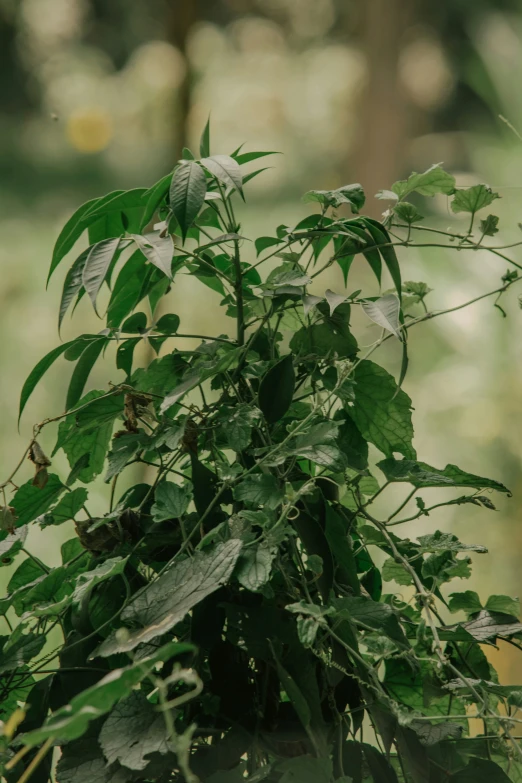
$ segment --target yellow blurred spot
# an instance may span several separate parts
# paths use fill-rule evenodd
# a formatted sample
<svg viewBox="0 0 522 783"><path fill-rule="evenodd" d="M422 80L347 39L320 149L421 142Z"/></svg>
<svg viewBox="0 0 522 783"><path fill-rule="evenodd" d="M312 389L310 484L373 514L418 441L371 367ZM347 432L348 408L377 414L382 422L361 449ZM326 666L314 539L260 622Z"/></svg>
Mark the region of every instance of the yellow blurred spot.
<svg viewBox="0 0 522 783"><path fill-rule="evenodd" d="M66 135L71 146L82 153L94 153L102 151L108 146L113 134L113 128L111 118L105 110L98 108L84 108L76 111L69 116L66 127Z"/></svg>

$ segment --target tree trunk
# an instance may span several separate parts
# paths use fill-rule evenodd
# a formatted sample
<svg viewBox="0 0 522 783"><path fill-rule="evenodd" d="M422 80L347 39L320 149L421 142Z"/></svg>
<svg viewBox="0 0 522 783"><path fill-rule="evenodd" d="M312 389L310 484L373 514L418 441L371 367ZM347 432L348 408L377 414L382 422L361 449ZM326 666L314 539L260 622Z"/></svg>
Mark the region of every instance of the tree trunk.
<svg viewBox="0 0 522 783"><path fill-rule="evenodd" d="M383 204L373 198L378 190L389 187L401 175L406 152L411 134L412 107L401 85L399 75L399 61L404 34L415 20L414 0L362 0L361 41L367 62L368 78L366 87L361 98L360 128L357 142L351 156L351 179L362 182L368 198L366 211L377 217L383 210Z"/></svg>

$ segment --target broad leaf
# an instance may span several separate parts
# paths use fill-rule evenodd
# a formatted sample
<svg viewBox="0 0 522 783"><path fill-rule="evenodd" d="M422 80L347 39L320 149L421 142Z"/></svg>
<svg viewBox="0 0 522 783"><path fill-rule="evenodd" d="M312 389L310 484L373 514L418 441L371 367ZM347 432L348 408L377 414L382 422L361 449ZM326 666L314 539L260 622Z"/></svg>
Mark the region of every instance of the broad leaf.
<svg viewBox="0 0 522 783"><path fill-rule="evenodd" d="M24 735L24 743L31 747L40 744L49 738L67 741L76 739L84 734L90 722L106 714L116 703L130 694L134 688L152 672L158 662L166 661L177 655L194 650L192 645L172 643L163 646L156 652L127 667L113 670L92 687L88 688L73 698L70 703L51 715L42 727Z"/></svg>
<svg viewBox="0 0 522 783"><path fill-rule="evenodd" d="M408 202L400 202L393 207L393 211L397 217L409 225L424 219L424 217L417 209L414 205Z"/></svg>
<svg viewBox="0 0 522 783"><path fill-rule="evenodd" d="M100 354L109 342L107 338L102 336L90 342L81 355L76 365L72 375L67 394L66 403L66 409L69 410L75 406L82 396L89 375Z"/></svg>
<svg viewBox="0 0 522 783"><path fill-rule="evenodd" d="M368 627L382 632L400 647L408 649L410 645L399 623L396 615L388 604L377 602L361 596L357 597L337 599L334 604L337 613L341 617L363 627Z"/></svg>
<svg viewBox="0 0 522 783"><path fill-rule="evenodd" d="M200 142L200 154L201 158L208 157L210 154L210 116L209 116L201 137Z"/></svg>
<svg viewBox="0 0 522 783"><path fill-rule="evenodd" d="M185 513L192 498L192 492L190 486L186 484L182 486L169 481L162 481L158 486L155 493L155 503L152 507L151 512L155 522L161 522L166 520L177 519Z"/></svg>
<svg viewBox="0 0 522 783"><path fill-rule="evenodd" d="M252 547L246 550L239 558L236 568L235 574L239 582L247 589L253 592L256 592L269 581L272 563L277 553L273 548L263 543L257 547Z"/></svg>
<svg viewBox="0 0 522 783"><path fill-rule="evenodd" d="M169 191L172 178L172 174L168 174L160 180L153 186L143 194L143 200L145 203L145 209L141 220L140 231L142 231L149 223L164 200Z"/></svg>
<svg viewBox="0 0 522 783"><path fill-rule="evenodd" d="M350 185L344 186L336 190L330 191L313 190L308 192L302 199L306 202L318 202L326 206L337 208L344 204L349 205L352 213L357 214L364 205L365 201L365 196L364 191L361 185L357 183Z"/></svg>
<svg viewBox="0 0 522 783"><path fill-rule="evenodd" d="M522 624L514 617L510 615L498 612L494 612L484 609L479 612L476 617L467 622L458 624L457 626L449 626L444 630L450 630L454 628L462 628L475 639L481 643L497 637L509 637L515 634L522 632Z"/></svg>
<svg viewBox="0 0 522 783"><path fill-rule="evenodd" d="M26 482L18 489L10 504L15 508L16 524L17 528L35 520L39 516L45 513L53 503L66 488L59 478L51 473L45 486L41 488L34 486L31 481Z"/></svg>
<svg viewBox="0 0 522 783"><path fill-rule="evenodd" d="M166 314L161 316L154 326L154 330L161 333L169 335L174 335L178 331L180 323L180 318L175 314Z"/></svg>
<svg viewBox="0 0 522 783"><path fill-rule="evenodd" d="M172 260L174 253L174 245L170 234L161 237L161 231L156 231L143 235L132 234L132 238L138 247L150 263L160 270L170 279L172 279Z"/></svg>
<svg viewBox="0 0 522 783"><path fill-rule="evenodd" d="M451 203L451 210L456 213L463 212L474 214L479 210L490 205L496 199L500 198L499 194L493 191L487 185L479 184L466 189L459 189L455 191L455 195Z"/></svg>
<svg viewBox="0 0 522 783"><path fill-rule="evenodd" d="M400 310L400 303L398 297L393 294L389 294L374 301L367 300L362 303L362 307L366 315L373 321L380 326L393 334L399 339L401 339L400 322L399 318Z"/></svg>
<svg viewBox="0 0 522 783"><path fill-rule="evenodd" d="M238 501L244 502L250 506L264 506L269 509L275 510L282 502L284 496L284 492L274 475L268 474L254 474L246 477L234 488L234 498Z"/></svg>
<svg viewBox="0 0 522 783"><path fill-rule="evenodd" d="M414 172L407 180L397 182L392 186L392 190L400 199L404 199L408 195L413 192L417 192L421 195L430 197L440 193L448 195L452 194L455 189L455 178L443 170L441 164L435 164L424 172L419 174Z"/></svg>
<svg viewBox="0 0 522 783"><path fill-rule="evenodd" d="M20 396L19 417L20 418L27 402L34 389L47 370L51 367L55 360L65 352L70 347L76 343L75 339L59 346L51 351L44 357L37 364L31 372L25 382Z"/></svg>
<svg viewBox="0 0 522 783"><path fill-rule="evenodd" d="M11 635L4 643L0 652L0 674L5 672L14 670L31 660L41 652L46 640L44 634L30 633L26 634L22 632L22 625L19 625Z"/></svg>
<svg viewBox="0 0 522 783"><path fill-rule="evenodd" d="M111 238L97 243L90 248L83 270L82 277L82 282L87 294L88 294L95 310L97 312L96 306L98 293L105 279L112 262L120 246L121 241L120 238Z"/></svg>
<svg viewBox="0 0 522 783"><path fill-rule="evenodd" d="M181 229L183 239L185 239L188 231L197 216L200 209L204 202L206 190L206 178L203 170L199 164L193 161L182 161L175 170L170 188L170 203L172 211L176 218Z"/></svg>
<svg viewBox="0 0 522 783"><path fill-rule="evenodd" d="M235 153L231 156L237 161L238 165L242 165L257 159L267 156L281 153L274 151L255 151L257 152Z"/></svg>
<svg viewBox="0 0 522 783"><path fill-rule="evenodd" d="M295 384L295 375L292 355L288 354L270 369L263 378L259 387L258 404L268 423L273 424L280 420L290 407L293 396Z"/></svg>
<svg viewBox="0 0 522 783"><path fill-rule="evenodd" d="M57 505L52 508L51 511L43 516L40 522L42 528L51 525L60 525L67 521L74 519L76 515L83 507L87 499L88 494L85 488L81 487L66 493L60 500Z"/></svg>
<svg viewBox="0 0 522 783"><path fill-rule="evenodd" d="M86 262L89 256L90 250L86 249L76 260L67 273L64 283L59 310L58 328L60 329L63 319L70 305L83 286L83 273Z"/></svg>
<svg viewBox="0 0 522 783"><path fill-rule="evenodd" d="M48 283L56 267L72 248L90 222L96 221L96 215L89 220L88 215L93 213L99 205L110 200L116 195L122 193L122 191L116 191L101 199L97 198L91 200L82 205L72 216L67 222L61 232L55 244L50 268L47 280Z"/></svg>
<svg viewBox="0 0 522 783"><path fill-rule="evenodd" d="M456 466L449 464L443 469L437 469L425 463L407 459L399 460L389 458L378 463L378 467L382 470L387 480L393 482L407 482L418 488L427 487L467 487L477 489L494 489L501 492L510 494L508 489L502 484L496 481L465 472Z"/></svg>
<svg viewBox="0 0 522 783"><path fill-rule="evenodd" d="M392 376L380 366L368 360L363 360L354 370L355 389L355 405L350 410L350 414L363 437L372 443L387 456L392 457L393 452L399 452L409 459L415 459L415 452L412 445L413 429L411 418L411 400L403 390L399 390Z"/></svg>
<svg viewBox="0 0 522 783"><path fill-rule="evenodd" d="M236 189L244 200L243 187L243 179L239 164L234 158L226 155L214 155L216 156L202 158L201 163L210 173L228 187Z"/></svg>
<svg viewBox="0 0 522 783"><path fill-rule="evenodd" d="M121 620L131 622L134 630L128 631L124 629L112 633L98 648L96 655L106 656L121 652L127 652L142 644L166 633L184 618L193 607L228 581L241 551L242 543L239 539L232 539L225 543L217 545L215 549L208 554L197 553L192 557L176 564L167 570L155 581L149 584L132 598L121 615Z"/></svg>
<svg viewBox="0 0 522 783"><path fill-rule="evenodd" d="M467 766L463 769L455 773L448 778L448 783L479 783L479 781L487 781L487 783L510 783L510 777L496 764L492 761L483 758L471 757Z"/></svg>
<svg viewBox="0 0 522 783"><path fill-rule="evenodd" d="M152 753L165 753L169 751L166 726L164 717L147 699L144 693L140 691L133 691L130 695L116 705L102 727L99 737L100 744L109 765L117 761L127 768L133 770L144 770L150 760L147 756Z"/></svg>

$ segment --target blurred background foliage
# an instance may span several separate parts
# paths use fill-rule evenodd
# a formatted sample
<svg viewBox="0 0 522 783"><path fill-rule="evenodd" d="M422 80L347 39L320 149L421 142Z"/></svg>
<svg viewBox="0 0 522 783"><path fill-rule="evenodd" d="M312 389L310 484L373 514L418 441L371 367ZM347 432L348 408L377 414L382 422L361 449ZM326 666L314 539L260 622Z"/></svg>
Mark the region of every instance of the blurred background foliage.
<svg viewBox="0 0 522 783"><path fill-rule="evenodd" d="M65 361L47 375L24 415L19 436L16 424L17 399L23 381L38 359L57 343L56 314L61 285L55 280L45 296L44 287L53 243L62 224L82 201L110 190L149 185L172 168L184 146L194 146L210 111L214 152L229 153L245 141L250 149L281 150L273 168L252 183L243 216L245 235L270 234L282 222L291 225L310 208L300 204L301 194L312 188L327 189L359 180L368 192L368 213L378 216L386 205L372 196L400 177L442 160L463 185L483 180L499 191L502 240L519 240L522 196L522 141L498 116L502 115L522 131L522 0L239 0L0 0L0 382L2 401L0 436L0 475L7 475L22 451L35 422L62 411L69 372ZM434 528L453 529L463 540L488 545L490 556L477 557L470 589L517 595L521 592L522 428L522 315L515 290L505 297L506 318L487 300L411 330L411 368L404 386L415 406L416 441L419 458L441 467L448 462L508 484L515 494L492 512L471 506L451 507L417 525L411 536ZM468 255L429 249L402 255L403 278L428 282L431 308L450 307L498 286L507 264L476 253ZM183 332L213 332L217 295L185 276L171 294L170 309L182 316ZM59 543L71 536L71 528L31 534L50 564L57 560ZM84 301L62 337L101 329ZM504 679L516 680L520 664L508 648L492 653ZM112 359L95 371L90 386L122 381ZM428 205L444 228L458 222L443 198ZM371 283L354 264L352 290ZM54 436L49 427L41 444L51 451ZM331 272L331 288L342 287L341 273ZM97 500L101 512L107 488L101 483ZM390 368L396 371L400 358L390 350ZM361 342L371 343L374 334L369 327Z"/></svg>

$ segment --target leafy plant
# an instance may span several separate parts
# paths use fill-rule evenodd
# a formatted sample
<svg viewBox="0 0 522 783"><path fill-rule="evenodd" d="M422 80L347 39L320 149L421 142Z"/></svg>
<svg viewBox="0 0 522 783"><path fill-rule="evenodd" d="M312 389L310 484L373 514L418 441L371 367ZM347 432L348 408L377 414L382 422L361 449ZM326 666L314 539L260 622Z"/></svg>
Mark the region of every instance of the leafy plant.
<svg viewBox="0 0 522 783"><path fill-rule="evenodd" d="M73 520L76 534L62 546L62 565L52 568L32 552L13 573L0 609L10 634L2 638L0 656L3 773L7 780L49 779L53 747L58 746L57 783L126 781L364 783L522 780L522 751L516 739L522 704L522 687L501 685L483 650L500 638L520 647L522 636L518 602L500 594L486 601L470 590L448 594L447 583L470 576L471 557L486 551L439 530L412 540L398 536L398 526L448 505L472 504L490 513L492 492L507 493L505 485L454 466L434 467L418 459L413 442L412 403L404 387L409 329L452 310L430 310L426 282L403 281L397 251L417 246L417 232L428 232L429 245L465 251L487 250L514 266L488 296L499 298L518 281L518 264L485 239L497 232L498 217L487 216L474 235L475 213L498 197L483 185L461 190L439 164L380 193L392 203L381 222L361 215L366 197L360 184L306 195L317 210L297 224L248 242L235 213L247 182L261 171L243 174L243 166L270 152L211 155L209 126L202 137L200 161L188 150L173 172L147 190L118 191L83 205L66 224L55 246L50 275L85 233L90 243L66 273L58 323L86 293L99 315L106 295L105 328L58 345L37 364L21 390L20 415L43 374L62 356L74 364L64 413L39 423L20 463L2 485L1 564L10 564L24 552L28 526L52 527ZM234 328L233 333L202 336L200 346L188 349L179 316L168 310L177 275L183 272L215 291ZM446 194L454 211L470 213L468 232L448 232L426 226L421 203L406 200L413 192L425 197ZM121 381L107 389L84 392L91 370L101 355L114 348ZM58 476L37 442L42 428L58 422L57 444L70 462L69 476ZM89 512L88 485L102 475L111 486L111 503L102 517ZM395 287L379 296L364 296L352 283L360 261L367 262L378 283ZM349 323L354 309L380 328L373 345L361 349ZM379 348L399 342L404 360L397 379L374 360ZM118 494L118 478L133 465L148 465L150 480ZM378 516L373 502L395 483L405 484L404 501ZM339 264L347 289L323 291L321 273ZM158 355L147 367L134 367L134 350L146 341ZM28 455L34 464L35 478L17 488L13 480ZM439 488L441 500L428 506L424 489ZM482 734L471 736L469 720L481 720Z"/></svg>

